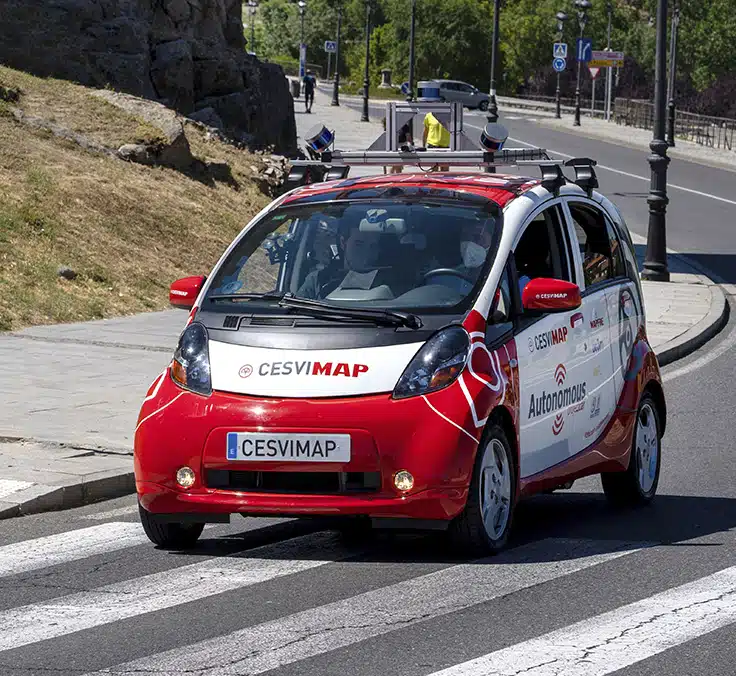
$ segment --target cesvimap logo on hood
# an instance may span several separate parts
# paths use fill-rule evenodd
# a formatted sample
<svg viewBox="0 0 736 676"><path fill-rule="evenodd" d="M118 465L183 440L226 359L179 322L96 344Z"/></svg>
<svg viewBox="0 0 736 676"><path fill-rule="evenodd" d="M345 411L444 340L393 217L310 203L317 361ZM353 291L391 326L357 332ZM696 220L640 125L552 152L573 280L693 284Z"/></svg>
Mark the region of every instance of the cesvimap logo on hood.
<svg viewBox="0 0 736 676"><path fill-rule="evenodd" d="M295 376L342 376L356 378L370 370L367 364L357 364L310 361L282 361L277 362L263 362L255 368L249 364L243 365L239 371L240 378L249 378L255 370L260 377Z"/></svg>

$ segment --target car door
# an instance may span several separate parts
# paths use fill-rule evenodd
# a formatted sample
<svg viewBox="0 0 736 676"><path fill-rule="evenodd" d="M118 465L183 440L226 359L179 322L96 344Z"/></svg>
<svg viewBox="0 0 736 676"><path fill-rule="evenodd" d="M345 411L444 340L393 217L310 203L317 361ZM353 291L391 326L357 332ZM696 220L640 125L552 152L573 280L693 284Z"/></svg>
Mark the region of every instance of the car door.
<svg viewBox="0 0 736 676"><path fill-rule="evenodd" d="M516 323L516 341L520 386L520 477L527 478L566 460L574 454L575 420L581 413L587 393L585 356L578 338L582 322L582 312L536 313L521 310ZM513 250L516 291L519 295L526 280L538 277L551 277L576 283L575 264L569 233L559 199L532 213L525 223Z"/></svg>
<svg viewBox="0 0 736 676"><path fill-rule="evenodd" d="M614 413L623 382L621 360L619 350L620 323L618 317L621 310L631 314L631 298L625 288L625 270L620 247L611 225L595 203L581 198L570 198L565 201L578 255L577 276L581 290L583 320L580 330L583 345L584 373L588 393L585 410L578 416L571 447L576 454L595 443L600 437Z"/></svg>

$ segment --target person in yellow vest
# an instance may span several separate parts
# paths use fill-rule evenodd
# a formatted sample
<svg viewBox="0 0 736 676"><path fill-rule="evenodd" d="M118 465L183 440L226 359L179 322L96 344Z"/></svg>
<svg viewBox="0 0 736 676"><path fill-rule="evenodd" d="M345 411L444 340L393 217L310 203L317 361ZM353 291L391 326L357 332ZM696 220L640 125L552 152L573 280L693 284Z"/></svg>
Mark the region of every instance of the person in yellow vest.
<svg viewBox="0 0 736 676"><path fill-rule="evenodd" d="M450 148L450 133L431 112L425 115L424 122L423 143L425 148ZM445 171L449 171L449 166L440 166L432 169L434 170Z"/></svg>

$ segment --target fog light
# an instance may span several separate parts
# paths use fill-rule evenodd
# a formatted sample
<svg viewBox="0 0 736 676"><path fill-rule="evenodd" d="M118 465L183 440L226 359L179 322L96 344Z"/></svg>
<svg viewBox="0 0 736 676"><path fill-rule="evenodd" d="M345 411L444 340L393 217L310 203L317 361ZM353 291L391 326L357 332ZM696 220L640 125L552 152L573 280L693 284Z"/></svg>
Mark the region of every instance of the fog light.
<svg viewBox="0 0 736 676"><path fill-rule="evenodd" d="M394 483L396 488L401 491L408 491L412 489L414 484L414 479L411 473L405 470L400 470L402 471L397 472L394 478Z"/></svg>
<svg viewBox="0 0 736 676"><path fill-rule="evenodd" d="M176 474L176 480L179 485L184 488L188 488L192 486L195 482L195 472L190 468L185 466L179 469Z"/></svg>

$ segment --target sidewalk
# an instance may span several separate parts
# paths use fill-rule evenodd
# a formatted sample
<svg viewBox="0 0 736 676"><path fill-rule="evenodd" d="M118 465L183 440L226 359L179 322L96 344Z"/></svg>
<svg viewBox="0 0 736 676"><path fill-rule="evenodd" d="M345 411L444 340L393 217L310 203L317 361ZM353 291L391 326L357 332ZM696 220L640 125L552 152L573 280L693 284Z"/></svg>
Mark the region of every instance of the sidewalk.
<svg viewBox="0 0 736 676"><path fill-rule="evenodd" d="M0 358L4 364L0 378L0 518L78 505L133 492L132 457L133 434L140 405L151 382L169 362L179 334L188 318L180 309L121 318L66 325L35 327L10 334L0 334ZM672 284L643 283L650 340L662 364L678 359L704 343L720 329L726 317L725 298L720 288L688 266L685 260L675 255L671 256ZM360 113L346 107L332 108L328 97L318 92L312 115L297 112L297 128L300 136L320 121L335 130L340 146L347 149L364 148L382 132L381 119L371 116L371 123L359 123ZM641 238L635 238L640 254L643 250ZM379 167L367 171L383 173Z"/></svg>

